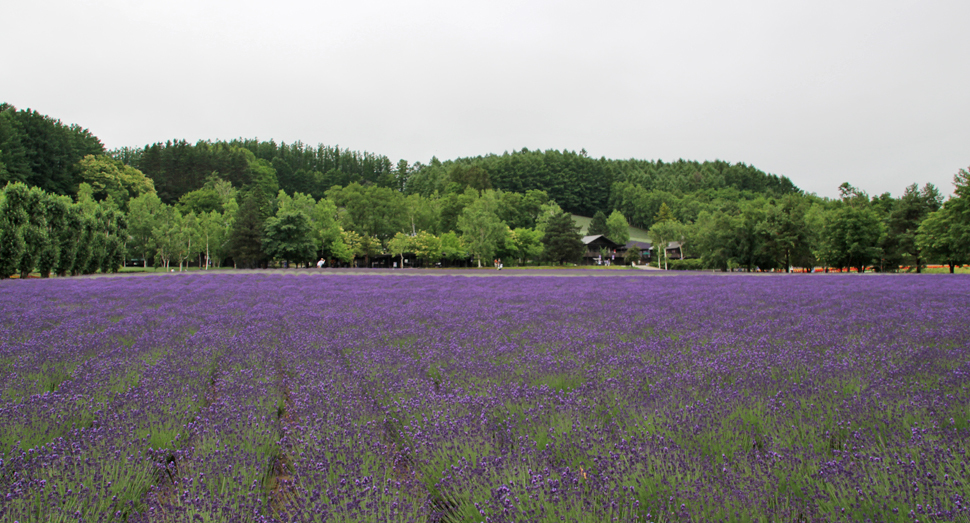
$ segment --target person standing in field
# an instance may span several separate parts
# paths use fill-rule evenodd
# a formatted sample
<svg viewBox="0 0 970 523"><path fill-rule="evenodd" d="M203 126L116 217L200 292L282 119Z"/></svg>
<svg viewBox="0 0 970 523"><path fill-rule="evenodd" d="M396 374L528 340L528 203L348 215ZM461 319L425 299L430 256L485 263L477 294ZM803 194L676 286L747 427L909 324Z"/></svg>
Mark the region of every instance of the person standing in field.
<svg viewBox="0 0 970 523"><path fill-rule="evenodd" d="M325 263L325 262L324 258L321 258L317 263L317 267L320 269L322 269Z"/></svg>

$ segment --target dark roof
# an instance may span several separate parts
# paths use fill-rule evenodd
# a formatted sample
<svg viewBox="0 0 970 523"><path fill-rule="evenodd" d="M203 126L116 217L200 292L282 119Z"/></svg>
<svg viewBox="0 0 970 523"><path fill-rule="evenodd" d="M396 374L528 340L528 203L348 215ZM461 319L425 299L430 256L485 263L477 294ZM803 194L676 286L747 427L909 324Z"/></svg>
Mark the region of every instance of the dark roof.
<svg viewBox="0 0 970 523"><path fill-rule="evenodd" d="M604 246L609 248L614 249L621 247L621 245L614 242L605 236L603 235L593 235L589 236L584 236L582 239L583 243L588 246L592 244Z"/></svg>

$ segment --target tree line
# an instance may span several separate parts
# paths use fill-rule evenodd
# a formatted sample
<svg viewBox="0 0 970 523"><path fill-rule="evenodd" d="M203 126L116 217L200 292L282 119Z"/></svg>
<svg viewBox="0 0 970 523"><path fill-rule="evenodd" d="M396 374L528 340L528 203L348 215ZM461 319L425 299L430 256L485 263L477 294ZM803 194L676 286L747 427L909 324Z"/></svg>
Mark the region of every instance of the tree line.
<svg viewBox="0 0 970 523"><path fill-rule="evenodd" d="M433 158L426 164L401 160L394 164L385 156L322 145L311 147L299 142L290 144L252 139L239 139L226 142L200 141L194 144L181 140L152 144L140 149L127 148L110 152L114 158L141 171L154 181L159 197L170 205L184 194L201 188L208 176L215 172L238 187L256 181L271 169L275 174L275 188L291 194L299 192L321 199L332 186L344 187L352 183L377 186L428 197L434 194L460 193L469 187L479 190L495 189L523 194L530 190L543 190L567 212L588 216L608 207L623 211L635 226L649 228L661 199L690 194L702 201L721 199L751 199L760 195L779 196L800 192L789 179L765 173L751 166L721 162L616 160L590 158L584 151L532 151L525 149L509 153L443 161Z"/></svg>
<svg viewBox="0 0 970 523"><path fill-rule="evenodd" d="M58 120L29 109L21 111L6 103L0 103L0 186L12 182L21 182L29 186L36 186L50 193L61 195L75 195L78 189L77 164L86 155L101 155L106 152L102 142L89 131L75 124L67 125Z"/></svg>
<svg viewBox="0 0 970 523"><path fill-rule="evenodd" d="M404 254L412 254L424 265L472 262L482 266L497 256L506 264L576 261L584 249L574 220L540 190L524 194L468 189L453 199L409 195L384 187L352 183L346 187L334 187L320 200L304 193L267 195L256 183L240 188L213 174L201 188L186 194L174 206L165 203L152 189L124 201L106 192L99 201L91 184L81 182L76 200L18 182L6 185L0 196L0 278L18 274L24 278L36 269L42 276L117 272L127 258L146 266L181 269L190 263L207 268L230 264L243 269L283 263L306 267L321 258L330 266L362 263L366 266L372 257L389 254L399 256L403 267ZM85 157L88 165L115 161L109 158Z"/></svg>
<svg viewBox="0 0 970 523"><path fill-rule="evenodd" d="M938 189L931 184L908 186L900 198L893 198L887 193L872 197L847 183L840 185L840 198L831 200L803 194L789 194L779 198L760 197L751 200L725 201L696 210L690 203L677 198L662 202L649 233L654 242L678 241L693 263L685 264L691 268L764 270L820 267L843 270L895 272L905 268L917 272L929 263L946 264L952 273L955 267L970 263L970 174L962 168L954 177L955 195L945 202Z"/></svg>
<svg viewBox="0 0 970 523"><path fill-rule="evenodd" d="M38 260L50 258L65 226L61 215L75 213L83 230L85 219L102 222L104 244L121 245L94 249L111 260L133 258L166 267L177 264L263 266L278 262L305 264L322 257L340 265L384 255L418 254L422 263L454 263L471 258L477 263L501 256L507 264L575 260L581 251L576 230L561 217L573 213L594 217L589 233L601 233L622 244L627 241L626 224L647 229L655 244L677 243L689 260L676 262L675 267L752 270L818 266L893 271L906 266L918 270L927 263L946 263L953 267L967 263L967 175L962 169L955 177L957 193L946 203L933 185L909 186L899 199L886 194L872 197L845 183L837 200L803 194L788 178L767 174L751 166L721 162L615 160L590 158L585 151L518 151L422 164L322 145L311 146L244 139L190 144L180 140L106 152L100 141L84 128L4 104L0 108L0 183L5 183L0 220L2 266L7 276L32 265L45 274L83 273L101 265L86 262L44 272ZM551 223L570 229L565 251L545 240Z"/></svg>

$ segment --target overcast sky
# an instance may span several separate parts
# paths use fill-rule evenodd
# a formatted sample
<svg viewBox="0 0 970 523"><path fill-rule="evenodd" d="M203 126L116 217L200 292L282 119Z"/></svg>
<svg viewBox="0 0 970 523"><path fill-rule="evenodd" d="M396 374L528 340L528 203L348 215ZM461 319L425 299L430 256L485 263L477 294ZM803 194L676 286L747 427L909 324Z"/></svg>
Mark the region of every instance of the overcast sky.
<svg viewBox="0 0 970 523"><path fill-rule="evenodd" d="M970 2L681 1L584 2L568 1L261 1L5 0L0 38L0 100L90 128L111 149L173 139L230 139L242 136L349 147L416 162L522 149L585 149L594 157L740 161L792 179L801 189L832 197L844 180L874 195L888 191L897 197L908 184L932 182L949 195L956 170L970 165Z"/></svg>

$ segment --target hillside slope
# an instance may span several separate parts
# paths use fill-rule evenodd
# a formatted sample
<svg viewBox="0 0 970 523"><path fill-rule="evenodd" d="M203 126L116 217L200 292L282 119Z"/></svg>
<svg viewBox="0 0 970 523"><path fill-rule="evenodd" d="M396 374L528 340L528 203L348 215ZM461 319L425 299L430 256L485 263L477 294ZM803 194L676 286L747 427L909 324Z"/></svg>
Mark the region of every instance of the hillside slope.
<svg viewBox="0 0 970 523"><path fill-rule="evenodd" d="M633 226L629 226L628 229L630 237L630 240L634 241L649 242L648 233L646 230ZM587 231L592 218L573 214L572 216L574 223L580 227L581 234L586 235L586 231Z"/></svg>

